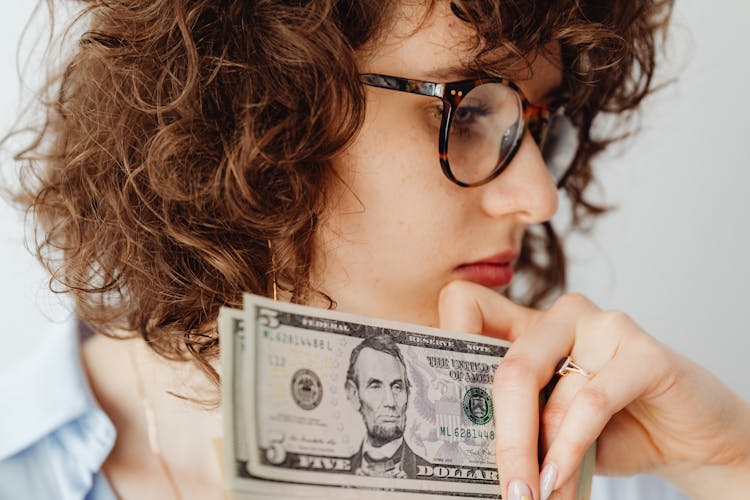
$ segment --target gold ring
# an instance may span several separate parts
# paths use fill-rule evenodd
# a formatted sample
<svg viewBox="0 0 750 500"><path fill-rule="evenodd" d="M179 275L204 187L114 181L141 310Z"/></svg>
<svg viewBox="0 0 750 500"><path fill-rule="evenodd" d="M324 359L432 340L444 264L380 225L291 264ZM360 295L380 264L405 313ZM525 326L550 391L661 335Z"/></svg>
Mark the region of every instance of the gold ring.
<svg viewBox="0 0 750 500"><path fill-rule="evenodd" d="M561 376L567 375L571 373L575 373L583 376L588 379L593 378L593 374L576 363L572 359L569 355L559 361L555 369L555 373Z"/></svg>

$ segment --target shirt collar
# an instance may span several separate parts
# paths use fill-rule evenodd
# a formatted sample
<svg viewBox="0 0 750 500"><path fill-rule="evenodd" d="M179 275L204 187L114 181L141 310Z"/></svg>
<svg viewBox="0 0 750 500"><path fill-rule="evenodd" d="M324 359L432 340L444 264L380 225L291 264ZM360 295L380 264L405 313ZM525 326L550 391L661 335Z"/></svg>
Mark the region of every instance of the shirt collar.
<svg viewBox="0 0 750 500"><path fill-rule="evenodd" d="M365 437L363 445L363 454L366 453L371 458L375 460L379 460L392 457L397 451L404 441L403 437L392 441L380 447L373 447Z"/></svg>
<svg viewBox="0 0 750 500"><path fill-rule="evenodd" d="M76 318L71 316L66 322L54 325L52 329L31 354L0 372L0 399L7 411L0 412L0 429L5 429L0 438L0 460L21 451L65 424L82 417L86 417L82 422L90 421L92 417L107 425L102 427L110 429L93 442L96 455L106 457L114 442L115 434L111 422L99 408L91 392L81 363Z"/></svg>

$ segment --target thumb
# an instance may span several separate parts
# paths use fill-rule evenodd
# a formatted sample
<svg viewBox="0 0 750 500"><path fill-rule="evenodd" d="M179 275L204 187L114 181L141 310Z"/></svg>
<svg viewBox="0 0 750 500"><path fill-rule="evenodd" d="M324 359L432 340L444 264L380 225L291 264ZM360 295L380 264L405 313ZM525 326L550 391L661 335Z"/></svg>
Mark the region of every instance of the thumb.
<svg viewBox="0 0 750 500"><path fill-rule="evenodd" d="M469 281L455 280L443 287L439 295L438 307L440 328L447 330L487 335L513 342L520 335L539 312L516 304L494 290Z"/></svg>

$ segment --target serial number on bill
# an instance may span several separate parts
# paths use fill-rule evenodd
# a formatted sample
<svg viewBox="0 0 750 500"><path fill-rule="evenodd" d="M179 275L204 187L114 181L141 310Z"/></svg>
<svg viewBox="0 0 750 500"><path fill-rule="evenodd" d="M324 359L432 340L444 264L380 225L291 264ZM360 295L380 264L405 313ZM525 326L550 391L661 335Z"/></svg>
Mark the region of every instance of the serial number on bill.
<svg viewBox="0 0 750 500"><path fill-rule="evenodd" d="M486 440L495 440L495 433L494 429L489 430L483 429L460 427L453 427L441 426L439 430L440 435L450 437L475 439Z"/></svg>

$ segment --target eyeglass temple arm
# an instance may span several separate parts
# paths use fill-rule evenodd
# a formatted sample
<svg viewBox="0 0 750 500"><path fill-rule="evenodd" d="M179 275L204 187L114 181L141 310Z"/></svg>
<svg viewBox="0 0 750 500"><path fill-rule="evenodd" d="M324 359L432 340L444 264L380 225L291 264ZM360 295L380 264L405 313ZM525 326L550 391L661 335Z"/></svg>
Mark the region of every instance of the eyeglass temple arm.
<svg viewBox="0 0 750 500"><path fill-rule="evenodd" d="M438 83L418 80L414 80L393 76L377 74L360 74L360 81L368 85L376 87L416 94L434 97L442 97L443 91L443 85Z"/></svg>

